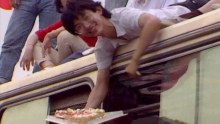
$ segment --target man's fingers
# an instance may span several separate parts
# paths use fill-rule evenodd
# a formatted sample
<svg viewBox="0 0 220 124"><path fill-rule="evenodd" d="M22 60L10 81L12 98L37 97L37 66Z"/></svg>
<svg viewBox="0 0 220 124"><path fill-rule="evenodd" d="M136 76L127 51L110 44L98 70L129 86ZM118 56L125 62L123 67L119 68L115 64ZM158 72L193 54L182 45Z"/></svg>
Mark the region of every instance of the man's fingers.
<svg viewBox="0 0 220 124"><path fill-rule="evenodd" d="M22 67L24 71L25 69L25 64L23 62Z"/></svg>
<svg viewBox="0 0 220 124"><path fill-rule="evenodd" d="M24 70L25 70L25 61L22 59L20 63L20 67Z"/></svg>
<svg viewBox="0 0 220 124"><path fill-rule="evenodd" d="M34 60L32 60L31 63L32 66L34 66Z"/></svg>
<svg viewBox="0 0 220 124"><path fill-rule="evenodd" d="M23 60L21 60L20 65L21 68L23 64Z"/></svg>
<svg viewBox="0 0 220 124"><path fill-rule="evenodd" d="M139 76L141 76L141 73L138 71L136 71L136 75Z"/></svg>
<svg viewBox="0 0 220 124"><path fill-rule="evenodd" d="M27 64L26 62L26 68L28 72L30 68L30 62L28 62Z"/></svg>
<svg viewBox="0 0 220 124"><path fill-rule="evenodd" d="M129 75L133 78L139 77L138 76L138 74L137 73L133 73Z"/></svg>
<svg viewBox="0 0 220 124"><path fill-rule="evenodd" d="M135 78L141 76L141 73L138 71L134 72L127 72L130 77Z"/></svg>
<svg viewBox="0 0 220 124"><path fill-rule="evenodd" d="M30 66L31 62L26 60L25 61L21 61L20 63L20 67L22 67L25 72L25 70L29 71L30 70Z"/></svg>

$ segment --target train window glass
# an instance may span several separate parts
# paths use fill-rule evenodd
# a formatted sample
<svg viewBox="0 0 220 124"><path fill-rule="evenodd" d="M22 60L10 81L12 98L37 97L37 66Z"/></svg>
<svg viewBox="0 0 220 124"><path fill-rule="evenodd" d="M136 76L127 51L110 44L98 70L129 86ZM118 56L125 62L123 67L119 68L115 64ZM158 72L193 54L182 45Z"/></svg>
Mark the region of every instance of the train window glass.
<svg viewBox="0 0 220 124"><path fill-rule="evenodd" d="M50 114L54 114L55 111L60 109L73 108L73 109L80 108L84 108L86 102L89 94L91 92L91 88L87 85L83 85L85 86L82 86L65 91L54 95L50 96Z"/></svg>
<svg viewBox="0 0 220 124"><path fill-rule="evenodd" d="M48 113L48 98L41 98L43 99L36 100L29 102L18 105L11 107L7 108L3 114L1 122L1 124L46 124L46 123L45 119Z"/></svg>

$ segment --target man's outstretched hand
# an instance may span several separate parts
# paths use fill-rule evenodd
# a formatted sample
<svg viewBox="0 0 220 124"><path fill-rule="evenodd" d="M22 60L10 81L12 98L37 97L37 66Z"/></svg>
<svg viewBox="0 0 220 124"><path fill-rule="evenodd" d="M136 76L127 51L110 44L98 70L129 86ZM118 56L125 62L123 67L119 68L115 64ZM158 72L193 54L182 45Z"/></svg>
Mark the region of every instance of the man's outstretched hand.
<svg viewBox="0 0 220 124"><path fill-rule="evenodd" d="M137 69L138 69L138 64L136 62L132 62L126 67L125 71L132 77L135 78L142 75L140 73Z"/></svg>

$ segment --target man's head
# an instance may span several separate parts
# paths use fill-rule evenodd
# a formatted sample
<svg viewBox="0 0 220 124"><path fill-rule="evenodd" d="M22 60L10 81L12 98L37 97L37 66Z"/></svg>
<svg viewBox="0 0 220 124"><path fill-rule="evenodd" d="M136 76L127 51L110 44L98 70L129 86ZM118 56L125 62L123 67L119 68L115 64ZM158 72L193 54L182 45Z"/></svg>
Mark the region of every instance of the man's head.
<svg viewBox="0 0 220 124"><path fill-rule="evenodd" d="M111 13L107 11L107 10L103 8L100 2L95 2L91 0L72 0L68 2L67 6L62 15L61 19L66 30L67 30L73 34L77 35L79 34L90 37L95 37L102 29L102 22L103 18L107 18L108 20L111 16Z"/></svg>

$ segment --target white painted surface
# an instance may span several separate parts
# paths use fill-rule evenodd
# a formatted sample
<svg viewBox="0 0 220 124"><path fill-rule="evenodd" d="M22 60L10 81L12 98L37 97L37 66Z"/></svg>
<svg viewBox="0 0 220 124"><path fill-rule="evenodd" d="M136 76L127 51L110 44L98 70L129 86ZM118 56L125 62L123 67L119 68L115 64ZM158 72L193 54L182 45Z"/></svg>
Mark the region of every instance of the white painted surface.
<svg viewBox="0 0 220 124"><path fill-rule="evenodd" d="M4 10L0 8L0 46L1 46L3 42L4 35L6 31L7 26L10 18L11 14L12 11ZM1 47L0 47L0 51L1 51Z"/></svg>

